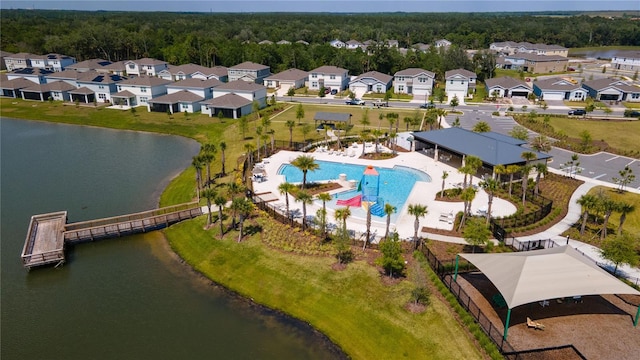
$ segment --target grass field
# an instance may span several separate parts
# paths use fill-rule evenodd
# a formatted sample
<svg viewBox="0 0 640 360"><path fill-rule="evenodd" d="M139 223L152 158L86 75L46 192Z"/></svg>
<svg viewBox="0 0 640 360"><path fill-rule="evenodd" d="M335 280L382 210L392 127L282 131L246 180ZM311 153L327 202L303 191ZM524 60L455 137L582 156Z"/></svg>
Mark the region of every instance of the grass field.
<svg viewBox="0 0 640 360"><path fill-rule="evenodd" d="M310 323L339 345L353 359L390 359L405 358L456 359L480 359L481 355L442 301L434 296L426 311L418 314L405 310L404 306L410 299L412 285L407 279L387 286L383 283L377 269L363 261L351 263L342 271L333 270L330 265L336 261L330 257L294 256L270 249L260 242L258 233L239 244L231 239L217 240L217 226L209 232L203 231L204 218L178 224L165 231L173 249L197 270L219 283L266 306L283 311Z"/></svg>
<svg viewBox="0 0 640 360"><path fill-rule="evenodd" d="M564 117L560 118L550 117L550 125L554 127L557 131L562 131L571 137L578 138L581 131L588 130L594 140L604 140L611 146L618 149L637 149L640 142L640 121L604 121L590 120L572 119Z"/></svg>

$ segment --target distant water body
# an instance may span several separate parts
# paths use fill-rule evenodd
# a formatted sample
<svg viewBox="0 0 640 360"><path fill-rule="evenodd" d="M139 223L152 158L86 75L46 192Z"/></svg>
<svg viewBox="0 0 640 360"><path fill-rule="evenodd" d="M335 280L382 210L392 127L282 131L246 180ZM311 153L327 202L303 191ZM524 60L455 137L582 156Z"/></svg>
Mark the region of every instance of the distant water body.
<svg viewBox="0 0 640 360"><path fill-rule="evenodd" d="M69 221L79 221L146 210L156 207L159 194L172 178L190 164L190 160L199 150L198 143L180 137L0 118L1 306L2 359L329 359L342 356L326 339L298 322L259 308L214 286L192 273L176 259L159 232L79 245L68 250L68 262L62 267L24 270L19 259L30 215L62 210L68 211Z"/></svg>

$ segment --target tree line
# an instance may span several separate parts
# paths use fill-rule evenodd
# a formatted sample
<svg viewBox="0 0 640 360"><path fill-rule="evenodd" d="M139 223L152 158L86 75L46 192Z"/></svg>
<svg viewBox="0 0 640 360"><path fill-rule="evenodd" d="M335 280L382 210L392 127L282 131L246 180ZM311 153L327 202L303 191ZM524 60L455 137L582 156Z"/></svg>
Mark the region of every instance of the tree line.
<svg viewBox="0 0 640 360"><path fill-rule="evenodd" d="M264 13L260 14L137 12L104 12L3 10L1 14L2 28L0 43L2 50L12 52L29 52L37 54L55 52L74 56L80 61L96 57L116 61L148 57L160 59L173 64L195 63L207 66L221 65L228 67L248 60L270 66L274 73L293 67L308 71L322 65L333 65L348 69L352 75L374 70L389 74L408 67L423 67L439 74L454 68L474 69L488 65L481 63L482 57L473 62L466 57L465 49L487 49L492 42L509 41L554 44L570 47L618 45L637 45L640 41L640 24L628 17L610 18L598 16L546 16L512 13L490 14L469 14L453 13L325 14ZM432 44L443 37L456 45L444 53L433 49L426 53L413 51L403 54L396 49L380 45L387 39L397 39L401 47L407 48L416 43ZM328 45L332 39L365 41L372 40L381 42L367 51L338 49ZM284 40L291 41L290 45L258 45L261 40L279 41ZM298 40L306 41L310 45L298 44Z"/></svg>

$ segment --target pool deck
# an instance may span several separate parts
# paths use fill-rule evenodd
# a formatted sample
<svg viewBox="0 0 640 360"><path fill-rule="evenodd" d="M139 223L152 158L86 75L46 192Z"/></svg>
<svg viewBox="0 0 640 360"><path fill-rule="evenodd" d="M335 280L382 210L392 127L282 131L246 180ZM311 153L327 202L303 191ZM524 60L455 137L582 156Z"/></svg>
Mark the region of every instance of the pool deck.
<svg viewBox="0 0 640 360"><path fill-rule="evenodd" d="M397 165L404 166L420 170L430 175L432 182L416 182L402 209L398 209L398 215L395 222L390 223L390 231L397 231L401 239L407 239L412 237L414 232L414 217L408 214L408 204L421 204L427 206L428 214L420 219L420 226L450 230L454 226L446 220L446 215L450 213L455 214L463 209L463 202L442 202L435 199L437 192L441 190L443 171L448 171L449 175L445 183L445 188L452 188L455 184L462 183L464 175L459 173L457 169L441 162L436 162L431 158L419 152L398 153L396 157L384 160L371 160L358 158L362 153L362 143L348 148L345 155L320 151L306 153L287 151L281 151L263 160L262 164L266 176L262 182L254 182L254 192L268 198L270 203L276 205L285 203L285 196L279 193L278 186L285 181L284 175L276 175L281 165L289 163L301 155L309 155L318 160L361 165L372 165L377 168L392 168ZM505 216L513 213L517 210L512 204L502 199L494 198L492 209L492 216ZM356 231L356 237L366 231L366 219L353 216L347 220L347 228ZM481 209L487 209L488 195L480 188L472 204L472 213L476 214ZM384 236L386 225L386 218L372 216L371 232L378 238ZM316 199L313 204L307 206L307 216L315 215L316 211L322 207L322 203ZM290 197L290 210L296 210L301 211L301 204L294 201ZM329 222L334 222L334 210L327 208ZM472 184L477 184L482 180L474 176ZM463 239L451 239L447 241L465 243ZM370 144L364 149L368 152L374 150ZM424 237L432 235L421 232L420 235Z"/></svg>

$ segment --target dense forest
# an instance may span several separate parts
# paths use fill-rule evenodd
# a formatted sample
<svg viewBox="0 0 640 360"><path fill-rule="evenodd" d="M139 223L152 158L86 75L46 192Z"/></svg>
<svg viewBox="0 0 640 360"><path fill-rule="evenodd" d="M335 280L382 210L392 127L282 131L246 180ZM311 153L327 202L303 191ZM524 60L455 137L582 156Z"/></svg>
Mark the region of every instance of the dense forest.
<svg viewBox="0 0 640 360"><path fill-rule="evenodd" d="M195 63L207 66L219 65L231 66L247 60L268 65L274 73L292 67L307 70L326 64L343 67L356 74L371 70L390 73L409 67L422 67L441 74L450 69L461 67L476 71L491 64L491 60L481 55L472 61L464 55L464 49L487 49L490 43L498 41L525 41L574 47L640 44L640 22L627 16L613 18L572 14L555 14L551 15L510 13L480 14L445 13L330 14L258 13L247 14L231 13L107 12L2 10L1 17L0 47L4 51L42 54L52 52L72 55L80 61L91 58L101 58L113 61L149 57L160 59L173 64ZM367 54L360 50L335 49L327 44L332 39L367 41L398 40L401 48L417 43L431 44L442 37L455 44L446 53L409 51L406 55L381 45L372 47ZM289 40L291 45L258 45L261 40ZM298 39L306 41L309 45L297 44Z"/></svg>

